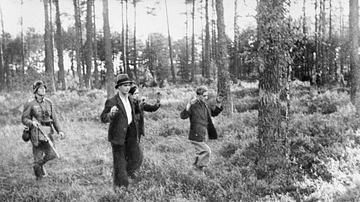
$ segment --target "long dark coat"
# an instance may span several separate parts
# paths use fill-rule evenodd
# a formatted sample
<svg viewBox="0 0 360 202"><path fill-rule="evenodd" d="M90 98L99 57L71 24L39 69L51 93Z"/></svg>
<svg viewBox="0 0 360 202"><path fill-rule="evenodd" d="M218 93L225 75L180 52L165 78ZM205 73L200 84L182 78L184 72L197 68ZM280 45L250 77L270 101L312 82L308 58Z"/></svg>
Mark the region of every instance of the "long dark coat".
<svg viewBox="0 0 360 202"><path fill-rule="evenodd" d="M107 123L110 122L108 132L108 141L112 143L112 144L123 145L125 142L128 126L128 122L126 113L125 108L120 98L118 93L114 96L106 100L104 109L101 114L100 118L103 123ZM114 116L112 119L110 116L110 111L113 106L117 106L119 110ZM133 122L137 123L134 121L135 113L133 101L129 96L129 100L132 108L132 112ZM138 137L138 126L139 125L135 124L136 131L132 131L131 137L135 135L137 139Z"/></svg>
<svg viewBox="0 0 360 202"><path fill-rule="evenodd" d="M151 104L144 102L139 101L141 100L134 100L135 115L135 119L138 124L139 132L139 139L140 137L145 135L144 120L144 111L151 112L157 111L160 108L161 104L159 103Z"/></svg>
<svg viewBox="0 0 360 202"><path fill-rule="evenodd" d="M193 103L189 109L189 110L184 109L180 114L181 119L185 119L189 118L190 119L190 123L189 140L200 142L204 141L207 134L209 135L209 139L217 139L217 132L212 121L211 117L217 116L223 110L223 106L219 107L212 108L210 107L205 103L198 101L194 104Z"/></svg>

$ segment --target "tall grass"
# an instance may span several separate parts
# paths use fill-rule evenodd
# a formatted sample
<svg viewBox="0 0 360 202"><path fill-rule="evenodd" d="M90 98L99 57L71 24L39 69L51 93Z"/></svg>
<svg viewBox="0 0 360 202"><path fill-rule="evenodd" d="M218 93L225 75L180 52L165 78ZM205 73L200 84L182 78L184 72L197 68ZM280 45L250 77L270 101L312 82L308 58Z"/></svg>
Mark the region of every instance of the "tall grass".
<svg viewBox="0 0 360 202"><path fill-rule="evenodd" d="M221 114L213 119L219 134L219 140L210 140L209 145L213 152L210 166L201 173L192 167L194 150L187 139L189 120L180 119L179 114L194 91L193 87L185 86L176 88L170 87L162 89L154 88L140 89L150 103L155 101L155 93L160 90L163 95L162 106L158 111L145 114L145 135L141 141L145 159L136 179L132 181L128 189L122 189L117 193L113 192L112 177L112 159L111 148L107 140L107 124L100 123L99 117L106 98L105 91L91 91L80 95L75 92L62 92L48 96L55 102L66 136L65 140L55 139L55 143L61 157L44 165L50 175L42 181L36 181L33 175L32 166L33 161L31 144L23 142L21 138L22 126L19 120L21 113L15 111L29 95L19 93L15 95L6 94L0 95L4 100L0 106L2 112L0 134L1 141L0 154L0 201L148 201L172 201L176 202L199 201L250 201L345 201L358 200L360 196L358 189L360 181L359 172L360 158L360 136L355 127L357 123L354 118L353 107L342 94L328 93L309 98L309 94L301 95L293 99L293 109L302 109L293 114L291 123L294 140L304 137L316 144L318 140L330 140L325 138L310 138L316 128L320 126L318 134L331 136L332 143L322 151L326 153L318 166L322 165L333 177L329 182L321 178L309 178L305 173L303 179L297 181L298 190L307 190L309 193L278 193L264 194L268 188L268 183L257 179L253 168L254 162L251 158L255 156L251 149L256 142L257 126L257 110L249 110L226 117ZM336 106L337 112L330 114L321 114L327 103ZM233 92L241 96L235 101L241 104L243 94ZM309 106L313 106L315 114L308 113ZM232 89L239 91L244 88L238 87ZM317 100L308 104L303 104L310 100Z"/></svg>

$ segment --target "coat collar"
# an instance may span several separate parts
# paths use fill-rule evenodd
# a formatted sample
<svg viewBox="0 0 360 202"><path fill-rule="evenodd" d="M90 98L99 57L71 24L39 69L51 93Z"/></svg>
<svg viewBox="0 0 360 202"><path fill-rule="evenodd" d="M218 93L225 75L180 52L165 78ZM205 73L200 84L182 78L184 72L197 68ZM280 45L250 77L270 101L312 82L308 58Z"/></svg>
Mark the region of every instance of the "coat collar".
<svg viewBox="0 0 360 202"><path fill-rule="evenodd" d="M119 109L123 111L123 113L126 113L124 105L120 97L119 93L117 93L116 96L116 102L118 106Z"/></svg>
<svg viewBox="0 0 360 202"><path fill-rule="evenodd" d="M122 112L126 114L126 112L125 107L120 97L119 93L118 93L115 95L116 99L116 104L120 110L124 111ZM132 115L134 115L134 110L133 101L129 95L128 99L130 103L130 105L132 109Z"/></svg>

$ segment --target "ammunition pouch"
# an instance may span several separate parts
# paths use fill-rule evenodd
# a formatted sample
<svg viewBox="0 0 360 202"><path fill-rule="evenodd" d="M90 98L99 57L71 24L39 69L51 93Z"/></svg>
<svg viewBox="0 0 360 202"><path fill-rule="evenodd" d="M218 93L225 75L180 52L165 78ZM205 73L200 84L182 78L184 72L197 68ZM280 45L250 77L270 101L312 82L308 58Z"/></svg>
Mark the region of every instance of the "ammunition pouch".
<svg viewBox="0 0 360 202"><path fill-rule="evenodd" d="M30 129L28 127L24 127L23 131L22 136L23 141L27 142L30 140L31 132L30 134Z"/></svg>

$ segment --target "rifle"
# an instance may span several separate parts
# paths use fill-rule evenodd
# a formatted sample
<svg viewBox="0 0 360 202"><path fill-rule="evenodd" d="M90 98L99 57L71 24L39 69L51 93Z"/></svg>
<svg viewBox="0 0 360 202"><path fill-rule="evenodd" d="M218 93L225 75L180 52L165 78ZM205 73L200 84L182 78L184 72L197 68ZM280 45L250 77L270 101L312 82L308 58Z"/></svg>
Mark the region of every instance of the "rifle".
<svg viewBox="0 0 360 202"><path fill-rule="evenodd" d="M40 126L36 127L38 128L41 133L42 133L46 140L49 144L51 148L52 148L55 153L57 158L60 158L60 156L56 149L55 148L53 143L49 137L48 138L48 134L44 133Z"/></svg>

